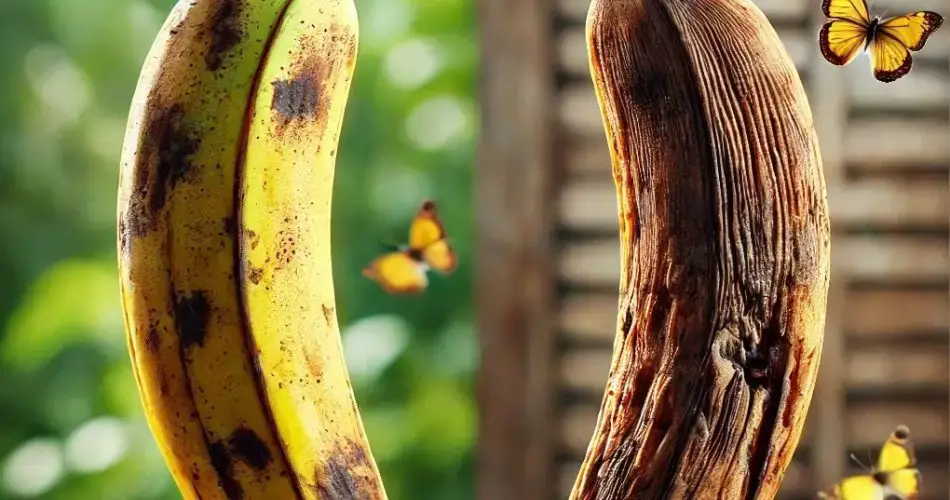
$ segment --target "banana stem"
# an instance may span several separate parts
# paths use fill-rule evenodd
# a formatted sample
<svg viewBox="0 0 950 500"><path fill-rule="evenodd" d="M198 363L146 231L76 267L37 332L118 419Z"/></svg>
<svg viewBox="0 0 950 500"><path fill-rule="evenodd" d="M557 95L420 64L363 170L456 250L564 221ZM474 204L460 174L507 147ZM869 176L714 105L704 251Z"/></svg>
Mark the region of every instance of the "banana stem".
<svg viewBox="0 0 950 500"><path fill-rule="evenodd" d="M821 349L829 273L830 227L819 150L807 99L790 57L762 13L747 0L592 0L587 29L591 70L609 144L620 209L621 279L617 331L610 373L595 431L570 498L574 499L773 498L797 445L816 380Z"/></svg>

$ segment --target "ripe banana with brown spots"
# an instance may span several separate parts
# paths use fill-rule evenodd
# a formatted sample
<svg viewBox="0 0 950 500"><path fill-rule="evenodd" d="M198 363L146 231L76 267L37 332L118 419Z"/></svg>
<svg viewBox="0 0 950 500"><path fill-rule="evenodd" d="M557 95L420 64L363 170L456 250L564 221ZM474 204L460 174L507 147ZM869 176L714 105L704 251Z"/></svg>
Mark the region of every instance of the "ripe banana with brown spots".
<svg viewBox="0 0 950 500"><path fill-rule="evenodd" d="M146 59L134 97L122 154L118 203L118 246L121 293L130 357L149 425L182 494L186 499L386 499L362 426L343 359L336 316L330 256L330 204L337 144L357 54L358 26L354 0L181 0L166 20Z"/></svg>

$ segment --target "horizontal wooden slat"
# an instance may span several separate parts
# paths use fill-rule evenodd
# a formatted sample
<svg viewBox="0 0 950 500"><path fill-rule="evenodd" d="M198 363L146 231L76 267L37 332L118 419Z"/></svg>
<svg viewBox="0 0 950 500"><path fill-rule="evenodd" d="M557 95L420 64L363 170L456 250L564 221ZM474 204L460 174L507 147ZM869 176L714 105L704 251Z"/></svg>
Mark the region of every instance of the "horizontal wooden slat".
<svg viewBox="0 0 950 500"><path fill-rule="evenodd" d="M605 293L570 293L562 299L558 312L558 327L563 337L576 341L609 344L613 342L617 325L618 300L616 295Z"/></svg>
<svg viewBox="0 0 950 500"><path fill-rule="evenodd" d="M862 120L851 122L846 129L844 144L845 160L850 163L866 164L868 168L885 168L890 166L920 163L950 163L950 125L945 121L902 118L888 119ZM606 168L610 161L599 108L591 86L585 83L573 85L564 90L560 103L560 120L571 134L590 142L589 147L594 148L595 159L604 167L589 166L588 168ZM568 165L568 170L578 170L578 166ZM950 103L943 103L943 109L950 107ZM582 148L589 145L581 143Z"/></svg>
<svg viewBox="0 0 950 500"><path fill-rule="evenodd" d="M846 356L846 383L849 388L874 388L897 389L901 386L936 386L943 387L944 391L949 390L950 374L947 354L950 349L950 344L941 349L926 345L922 346L907 345L898 347L884 346L869 348L856 348L849 351Z"/></svg>
<svg viewBox="0 0 950 500"><path fill-rule="evenodd" d="M859 340L875 338L902 338L908 334L923 333L932 333L944 336L950 327L950 314L947 309L950 302L950 292L946 288L917 290L893 289L859 289L848 290L844 305L843 327L845 331ZM609 293L590 292L586 293L571 293L563 298L558 311L558 326L563 337L578 342L600 344L606 346L612 345L617 327L617 297Z"/></svg>
<svg viewBox="0 0 950 500"><path fill-rule="evenodd" d="M600 177L612 183L612 170L608 144L605 135L601 137L593 137L577 138L565 147L564 170L570 175L579 176Z"/></svg>
<svg viewBox="0 0 950 500"><path fill-rule="evenodd" d="M565 30L560 33L557 40L558 52L558 63L561 69L573 77L590 79L588 52L586 42L585 30L583 26L577 26ZM800 30L781 29L776 31L799 72L806 67L815 55L815 42L811 32L804 32Z"/></svg>
<svg viewBox="0 0 950 500"><path fill-rule="evenodd" d="M600 395L604 391L609 372L612 353L610 349L568 349L562 356L559 363L559 385L563 388L585 392L592 395Z"/></svg>
<svg viewBox="0 0 950 500"><path fill-rule="evenodd" d="M562 91L559 101L559 119L568 131L577 136L587 138L600 144L603 149L604 158L609 162L609 155L606 146L605 134L602 122L598 103L591 82L584 81L570 85Z"/></svg>
<svg viewBox="0 0 950 500"><path fill-rule="evenodd" d="M832 226L861 227L865 226L886 227L945 229L950 223L950 188L942 182L925 181L897 182L886 179L869 179L828 186L828 197Z"/></svg>
<svg viewBox="0 0 950 500"><path fill-rule="evenodd" d="M753 2L760 8L773 23L798 21L804 19L810 11L808 7L814 7L805 0L754 0ZM586 18L590 4L590 0L558 0L559 10L565 18L575 22L583 22Z"/></svg>
<svg viewBox="0 0 950 500"><path fill-rule="evenodd" d="M897 425L903 424L909 426L912 439L917 446L946 446L950 440L950 432L948 432L948 420L950 413L945 401L895 402L866 402L847 405L847 422L843 425L848 446L878 449Z"/></svg>
<svg viewBox="0 0 950 500"><path fill-rule="evenodd" d="M933 120L908 120L892 119L877 121L863 121L850 124L845 135L845 160L850 163L877 169L894 165L910 165L922 163L937 164L950 164L950 125L945 121L940 122Z"/></svg>
<svg viewBox="0 0 950 500"><path fill-rule="evenodd" d="M945 288L930 290L901 290L875 289L865 290L859 289L848 291L845 306L844 327L846 331L862 338L900 337L909 333L936 333L945 334L950 327L950 316L948 316L948 304L950 304L950 292Z"/></svg>
<svg viewBox="0 0 950 500"><path fill-rule="evenodd" d="M869 77L869 69L853 63L847 67L849 91L846 97L849 106L855 110L921 110L946 109L950 104L950 86L946 83L950 75L946 72L939 72L926 69L914 71L897 81L886 84ZM820 88L813 92L821 92Z"/></svg>
<svg viewBox="0 0 950 500"><path fill-rule="evenodd" d="M847 446L852 449L879 449L889 434L899 424L908 425L912 433L912 438L918 447L946 447L950 438L948 431L948 409L944 403L913 402L889 402L885 403L866 403L849 405L846 410L846 421L842 423ZM560 438L563 451L572 455L581 456L585 453L593 432L599 407L592 404L578 404L562 410L560 417ZM800 448L808 446L811 433L807 430L816 425L815 418L809 418L806 422L806 429L799 443ZM842 449L842 456L847 459L847 452Z"/></svg>
<svg viewBox="0 0 950 500"><path fill-rule="evenodd" d="M566 408L560 416L559 435L563 451L575 456L584 456L593 433L597 421L598 407L591 404L577 405Z"/></svg>
<svg viewBox="0 0 950 500"><path fill-rule="evenodd" d="M946 239L933 237L887 236L839 236L835 238L832 248L834 265L838 268L838 275L866 281L909 281L927 283L948 279L948 245ZM619 283L619 242L612 237L592 240L570 241L564 245L559 264L561 278L569 285L600 287L616 287Z"/></svg>
<svg viewBox="0 0 950 500"><path fill-rule="evenodd" d="M950 223L950 191L946 184L931 181L895 182L888 179L870 179L828 186L828 201L830 206L832 225L837 226L860 227L866 226L885 227L947 228ZM605 176L601 179L582 179L568 181L562 192L558 212L560 223L568 229L617 232L618 228L616 189L611 178Z"/></svg>

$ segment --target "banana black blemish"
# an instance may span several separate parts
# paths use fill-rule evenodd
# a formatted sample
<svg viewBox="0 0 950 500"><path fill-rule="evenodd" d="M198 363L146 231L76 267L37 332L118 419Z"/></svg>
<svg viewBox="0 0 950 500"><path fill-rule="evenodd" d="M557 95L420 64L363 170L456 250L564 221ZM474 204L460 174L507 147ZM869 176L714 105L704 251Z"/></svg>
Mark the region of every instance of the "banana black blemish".
<svg viewBox="0 0 950 500"><path fill-rule="evenodd" d="M350 500L375 498L378 493L373 482L364 477L354 475L354 469L371 469L363 449L354 443L347 443L346 447L339 447L323 467L322 474L316 474L320 481L316 487L319 497L328 500Z"/></svg>
<svg viewBox="0 0 950 500"><path fill-rule="evenodd" d="M122 225L125 232L133 236L143 235L147 230L157 228L159 214L165 206L168 194L175 184L183 180L192 166L191 159L198 149L200 142L184 123L184 109L178 104L163 106L157 102L157 98L150 98L148 105L157 109L143 132L144 138L135 168L135 190L130 195L129 207Z"/></svg>
<svg viewBox="0 0 950 500"><path fill-rule="evenodd" d="M256 470L263 470L273 459L271 451L256 433L252 430L245 427L240 427L234 431L228 439L228 447L232 455L236 458L246 463Z"/></svg>
<svg viewBox="0 0 950 500"><path fill-rule="evenodd" d="M182 348L202 345L207 335L207 325L211 310L209 300L203 291L198 290L186 293L177 292L174 305L176 328L179 335Z"/></svg>
<svg viewBox="0 0 950 500"><path fill-rule="evenodd" d="M229 52L240 43L245 32L244 28L241 23L241 16L244 4L238 0L222 0L210 24L211 35L209 48L204 60L209 70L217 71L222 68Z"/></svg>

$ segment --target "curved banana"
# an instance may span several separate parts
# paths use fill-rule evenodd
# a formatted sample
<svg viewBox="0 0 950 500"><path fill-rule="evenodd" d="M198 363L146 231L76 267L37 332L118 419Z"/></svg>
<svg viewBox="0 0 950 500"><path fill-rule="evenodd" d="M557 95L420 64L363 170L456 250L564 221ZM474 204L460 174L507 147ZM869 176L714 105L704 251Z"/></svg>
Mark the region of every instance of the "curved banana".
<svg viewBox="0 0 950 500"><path fill-rule="evenodd" d="M240 188L239 215L242 290L249 331L264 389L292 467L300 474L301 483L317 489L320 498L383 498L383 489L364 434L345 365L336 317L330 246L330 213L337 145L357 52L358 33L357 16L352 0L293 1L286 15L295 21L282 25L261 74L260 83L252 107Z"/></svg>
<svg viewBox="0 0 950 500"><path fill-rule="evenodd" d="M336 498L353 486L378 492L367 497L385 498L348 384L335 321L321 335L300 326L280 330L281 345L261 341L260 333L304 317L271 314L267 320L245 310L242 291L253 290L258 277L241 272L238 232L238 191L247 184L240 177L242 169L255 177L253 147L272 148L276 143L254 141L249 120L261 114L253 107L286 89L290 96L282 105L316 102L334 118L305 129L313 143L334 151L355 57L357 24L352 0L181 0L166 20L146 59L134 96L122 154L118 203L118 249L122 301L130 356L149 425L185 499ZM317 75L307 83L346 82L330 92L309 93L303 86L274 87L275 60L289 69L316 59L342 69ZM324 156L288 150L274 156L274 167L329 173L326 189L312 193L309 201L328 208L333 162ZM323 279L306 282L307 290L272 290L275 295L321 296L329 309L334 305L332 279L328 272ZM353 468L323 436L344 436L361 463ZM294 402L280 398L281 387L296 384L319 388L326 382L333 392L312 391L313 400L296 389ZM329 243L330 227L319 222L286 227ZM308 346L320 353L326 376L311 374L308 351L282 352ZM275 232L262 227L260 247L273 249ZM318 274L330 265L328 252L325 261L310 260ZM288 412L307 416L296 430ZM273 372L274 365L301 365ZM265 299L259 292L249 304ZM302 460L302 451L314 454ZM295 128L286 126L287 138Z"/></svg>

